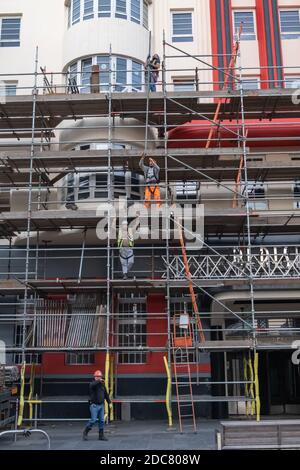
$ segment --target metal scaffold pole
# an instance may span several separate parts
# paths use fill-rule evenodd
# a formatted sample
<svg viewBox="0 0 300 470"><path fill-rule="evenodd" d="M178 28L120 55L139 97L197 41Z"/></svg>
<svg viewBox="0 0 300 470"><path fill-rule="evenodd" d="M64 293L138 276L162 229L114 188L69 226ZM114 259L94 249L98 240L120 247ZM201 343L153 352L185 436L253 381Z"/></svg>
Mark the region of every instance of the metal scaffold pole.
<svg viewBox="0 0 300 470"><path fill-rule="evenodd" d="M35 144L35 131L36 109L36 105L38 90L38 47L36 47L35 56L35 60L34 83L32 93L32 122L31 139L30 152L29 175L28 190L27 213L26 249L25 261L24 290L23 327L22 336L22 362L25 362L26 340L26 318L28 301L29 291L28 285L29 277L30 254L31 236L31 222L32 208L33 174L34 166Z"/></svg>
<svg viewBox="0 0 300 470"><path fill-rule="evenodd" d="M108 106L108 170L107 174L108 196L108 219L107 242L107 281L106 312L106 348L105 371L105 384L108 391L109 389L109 377L110 355L110 323L111 315L112 295L113 295L111 287L111 258L113 255L113 251L111 246L112 240L112 208L114 196L113 189L113 173L111 155L112 157L112 128L113 124L112 107L112 89L113 83L112 76L113 72L112 65L112 47L110 44L109 57L109 83ZM108 418L109 411L107 402L105 402L105 414Z"/></svg>
<svg viewBox="0 0 300 470"><path fill-rule="evenodd" d="M250 199L248 171L248 152L246 142L247 144L247 134L245 122L245 114L244 91L242 76L242 66L241 49L239 46L237 51L239 62L238 68L239 78L240 99L241 107L240 111L241 119L241 127L242 135L241 135L243 155L244 192L243 196L246 206L246 214L247 246L247 254L250 258L249 269L249 274L248 278L249 282L252 325L253 350L255 367L254 366L255 374L255 384L256 396L255 400L256 406L256 417L258 422L260 419L260 404L259 393L258 370L258 354L256 349L257 345L256 328L256 318L255 303L254 288L252 264L251 260L252 258L252 247L251 228L250 205ZM240 34L239 36L239 42L240 40Z"/></svg>
<svg viewBox="0 0 300 470"><path fill-rule="evenodd" d="M169 268L170 262L169 243L170 229L170 221L168 191L169 182L168 179L168 130L167 107L167 87L166 64L166 50L165 31L163 31L163 50L162 73L162 85L164 108L164 154L165 176L165 215L166 243L165 247L166 251L166 307L167 318L168 338L168 359L169 369L172 375L171 364L171 320L170 297L170 272ZM172 400L172 390L170 387L170 400Z"/></svg>

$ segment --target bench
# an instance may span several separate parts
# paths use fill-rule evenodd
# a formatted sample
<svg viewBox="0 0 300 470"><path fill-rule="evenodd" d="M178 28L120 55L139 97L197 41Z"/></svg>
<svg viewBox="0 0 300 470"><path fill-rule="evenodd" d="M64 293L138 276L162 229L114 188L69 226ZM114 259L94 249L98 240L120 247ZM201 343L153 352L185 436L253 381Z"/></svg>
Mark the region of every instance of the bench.
<svg viewBox="0 0 300 470"><path fill-rule="evenodd" d="M265 420L260 422L250 421L229 421L220 423L221 429L217 431L216 436L218 450L249 449L300 449L300 420Z"/></svg>

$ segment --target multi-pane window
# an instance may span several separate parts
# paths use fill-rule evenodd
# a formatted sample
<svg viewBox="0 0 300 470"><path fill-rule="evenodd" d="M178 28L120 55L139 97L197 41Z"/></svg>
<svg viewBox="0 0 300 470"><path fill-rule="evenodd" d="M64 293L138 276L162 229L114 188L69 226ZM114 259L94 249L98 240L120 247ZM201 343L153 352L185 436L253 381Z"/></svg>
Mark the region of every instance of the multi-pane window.
<svg viewBox="0 0 300 470"><path fill-rule="evenodd" d="M131 19L132 21L137 23L140 24L141 16L141 0L131 0Z"/></svg>
<svg viewBox="0 0 300 470"><path fill-rule="evenodd" d="M294 187L293 191L294 193L294 209L300 209L300 181L296 181Z"/></svg>
<svg viewBox="0 0 300 470"><path fill-rule="evenodd" d="M10 96L15 96L17 91L17 83L5 83L5 95Z"/></svg>
<svg viewBox="0 0 300 470"><path fill-rule="evenodd" d="M120 92L125 91L124 88L126 88L128 84L127 77L127 60L123 58L117 58L116 65L116 91Z"/></svg>
<svg viewBox="0 0 300 470"><path fill-rule="evenodd" d="M98 16L101 17L110 17L111 15L111 0L98 0Z"/></svg>
<svg viewBox="0 0 300 470"><path fill-rule="evenodd" d="M264 183L256 182L249 182L247 186L248 203L249 209L256 210L267 210L268 208L268 204L266 199L265 188L263 184Z"/></svg>
<svg viewBox="0 0 300 470"><path fill-rule="evenodd" d="M116 0L116 11L115 15L116 17L126 19L127 17L127 4L126 0Z"/></svg>
<svg viewBox="0 0 300 470"><path fill-rule="evenodd" d="M109 90L110 84L113 92L138 92L143 90L143 65L142 63L132 59L114 56L110 57L107 55L102 55L100 56L95 56L81 60L70 65L69 70L68 78L69 82L68 84L70 92L73 87L81 93L91 93L91 84L92 68L95 64L99 66L99 78L100 92L104 92Z"/></svg>
<svg viewBox="0 0 300 470"><path fill-rule="evenodd" d="M259 83L259 79L257 78L248 78L244 77L241 81L243 83L237 82L237 88L240 89L242 84L243 89L248 90L255 90L259 89L260 84Z"/></svg>
<svg viewBox="0 0 300 470"><path fill-rule="evenodd" d="M87 365L94 364L95 362L95 354L90 352L86 352L82 353L81 352L79 353L66 353L65 361L67 365Z"/></svg>
<svg viewBox="0 0 300 470"><path fill-rule="evenodd" d="M72 7L72 23L73 25L79 22L80 20L80 12L81 0L73 0Z"/></svg>
<svg viewBox="0 0 300 470"><path fill-rule="evenodd" d="M148 29L149 23L149 15L148 4L148 0L143 0L143 26L147 29Z"/></svg>
<svg viewBox="0 0 300 470"><path fill-rule="evenodd" d="M300 77L296 77L297 76L293 77L285 77L285 88L291 88L296 89L300 88Z"/></svg>
<svg viewBox="0 0 300 470"><path fill-rule="evenodd" d="M7 18L0 18L0 47L16 47L20 46L20 34L21 18L13 17Z"/></svg>
<svg viewBox="0 0 300 470"><path fill-rule="evenodd" d="M131 21L142 25L146 28L148 28L148 0L70 0L70 5L68 9L68 25L69 27L83 20L88 20L97 17L99 18L104 17L113 17Z"/></svg>
<svg viewBox="0 0 300 470"><path fill-rule="evenodd" d="M132 68L133 66L132 75L132 89L135 91L141 91L142 89L142 64L138 62L134 61L132 61Z"/></svg>
<svg viewBox="0 0 300 470"><path fill-rule="evenodd" d="M296 9L297 10L280 10L280 21L281 33L282 39L296 39L300 38L300 10Z"/></svg>
<svg viewBox="0 0 300 470"><path fill-rule="evenodd" d="M147 355L145 351L139 350L147 345L147 331L146 308L146 299L132 296L126 298L125 296L119 298L118 327L118 346L124 350L118 354L118 362L125 364L137 364L146 363Z"/></svg>
<svg viewBox="0 0 300 470"><path fill-rule="evenodd" d="M188 79L189 78L185 79L175 80L173 81L174 87L174 91L194 91L195 89L195 81L192 79Z"/></svg>
<svg viewBox="0 0 300 470"><path fill-rule="evenodd" d="M109 90L110 78L110 72L109 74L110 68L110 57L108 56L98 56L97 59L97 64L99 67L99 72L100 92L101 92Z"/></svg>
<svg viewBox="0 0 300 470"><path fill-rule="evenodd" d="M193 42L193 16L192 12L172 12L172 42Z"/></svg>
<svg viewBox="0 0 300 470"><path fill-rule="evenodd" d="M191 181L183 181L181 182L177 182L176 185L176 191L177 199L184 200L192 199L196 199L199 189L199 183Z"/></svg>
<svg viewBox="0 0 300 470"><path fill-rule="evenodd" d="M90 93L90 86L92 67L92 58L90 58L82 61L81 66L82 64L81 73L81 83L82 87L81 89L81 93Z"/></svg>
<svg viewBox="0 0 300 470"><path fill-rule="evenodd" d="M241 40L255 40L256 38L255 19L254 12L252 11L234 11L233 13L234 27L234 33L236 36L239 32L242 22L243 24L242 32L241 36Z"/></svg>
<svg viewBox="0 0 300 470"><path fill-rule="evenodd" d="M90 19L94 17L94 0L84 0L84 6L83 19L86 20Z"/></svg>

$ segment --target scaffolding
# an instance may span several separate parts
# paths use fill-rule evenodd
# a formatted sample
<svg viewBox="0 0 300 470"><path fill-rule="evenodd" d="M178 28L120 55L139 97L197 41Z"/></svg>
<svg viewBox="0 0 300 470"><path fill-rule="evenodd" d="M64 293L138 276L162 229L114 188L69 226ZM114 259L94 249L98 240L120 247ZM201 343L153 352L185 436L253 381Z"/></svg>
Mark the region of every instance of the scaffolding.
<svg viewBox="0 0 300 470"><path fill-rule="evenodd" d="M147 82L137 93L119 92L112 79L113 69L109 69L110 82L106 90L94 93L93 87L86 94L70 74L53 73L48 77L45 68L40 71L37 48L34 74L19 74L19 78L33 79L33 86L19 88L17 96L8 96L1 105L0 153L1 213L0 235L7 242L0 247L1 269L0 290L4 297L0 307L14 309L11 313L0 313L0 322L15 325L19 335L7 350L23 360L19 425L22 421L24 405L34 403L31 392L27 401L24 395L25 365L29 356L51 351L92 353L101 352L106 354L105 382L115 403L129 402L166 404L169 422L173 422L171 404L177 401L176 393L170 394L170 373L177 387L188 379L193 425L196 430L194 405L204 403L245 404L245 414L260 419L259 382L259 350L287 349L300 335L297 309L272 312L256 308L261 290L286 286L297 289L300 276L300 254L298 245L264 244L266 238L297 234L299 230L297 207L274 209L273 202L294 200L287 186L300 175L300 149L273 150L282 137L278 126L278 136L270 141L271 149L250 150L248 137L249 121L260 119L271 124L275 118L288 119L291 127L300 116L299 107L292 104L293 90L284 88L244 89L242 75L250 71L242 68L238 41L229 68L221 70L225 76L224 83L199 83L201 71L213 71L212 56L192 56L164 39L161 78L158 91L150 93ZM117 194L129 196L127 203L144 202L139 180L118 179L119 172L137 175L139 160L143 153L154 158L161 168L161 202L172 208L176 198L180 205L206 204L204 237L194 234L201 247L186 243L190 230L168 210L157 240L138 241L134 249L136 262L135 277L121 280L117 246L113 238L114 224L112 211ZM113 394L117 387L118 369L121 363L144 364L149 353L156 355L169 375L167 395L121 397ZM90 149L87 142L55 141L56 133L75 130L69 123L88 118L105 118L105 123L87 125L86 129L97 131L108 130L104 148ZM177 92L171 91L172 61L178 58L195 60L195 69L181 68L184 74L195 72L197 82L194 90ZM192 148L181 148L184 139L170 140L170 130L189 121L191 127L211 126L208 138L191 139ZM224 380L202 380L200 370L201 356L210 353L224 357ZM184 344L177 351L173 331L176 315L188 313L192 330L191 344L184 335ZM124 144L116 135L122 124L118 120L134 120L127 128L142 130L144 137L139 140L129 137ZM165 295L166 308L160 312L146 311L146 297L150 292ZM60 244L53 246L46 233L68 236L75 232L76 246ZM105 242L90 235L102 220L107 220L107 236ZM91 190L108 212L100 216L96 209L89 206ZM246 307L236 312L232 299L242 291ZM19 201L13 201L18 193L27 198L26 209L18 210ZM162 330L146 331L149 320L164 326ZM269 197L255 190L267 182L270 189ZM70 263L72 275L59 274L64 264ZM227 364L238 360L235 373L227 371ZM201 300L213 302L216 310L210 312ZM230 294L228 302L219 294L220 290ZM276 194L277 184L282 185L284 193ZM200 199L202 185L209 189ZM265 137L259 137L255 143L268 141ZM223 392L211 394L212 386ZM181 373L177 355L185 368ZM44 403L58 402L45 397ZM170 236L178 232L177 242ZM158 138L149 131L157 129ZM227 121L234 122L236 127L228 126ZM223 137L224 130L231 137ZM263 201L268 207L260 207Z"/></svg>

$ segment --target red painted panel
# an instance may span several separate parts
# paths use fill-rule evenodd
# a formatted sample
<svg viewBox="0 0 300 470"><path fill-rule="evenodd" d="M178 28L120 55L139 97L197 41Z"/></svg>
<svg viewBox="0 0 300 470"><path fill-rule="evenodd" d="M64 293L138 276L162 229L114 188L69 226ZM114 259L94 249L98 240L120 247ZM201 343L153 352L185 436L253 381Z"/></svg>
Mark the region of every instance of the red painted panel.
<svg viewBox="0 0 300 470"><path fill-rule="evenodd" d="M245 120L247 135L247 146L251 148L260 147L300 147L300 140L292 140L300 137L300 118L294 118L292 122L296 124L291 124L289 119L258 120ZM199 120L184 124L170 131L168 136L170 140L176 140L168 143L168 148L201 148L205 146L209 133L210 129L212 125L203 120ZM240 127L232 121L225 120L220 123L225 127L218 130L218 127L214 125L214 133L212 138L216 140L210 145L213 147L219 144L218 138L227 139L222 141L222 147L232 147L235 143L236 139L230 131L237 133ZM280 137L280 140L272 141L272 138L277 138ZM258 141L252 141L249 139L263 139ZM197 142L196 139L202 139Z"/></svg>

